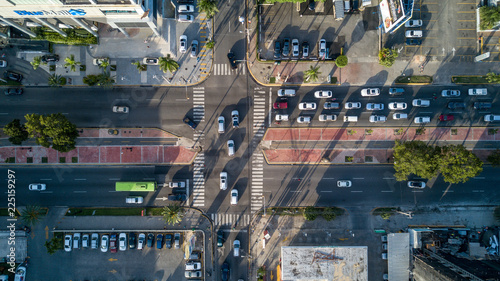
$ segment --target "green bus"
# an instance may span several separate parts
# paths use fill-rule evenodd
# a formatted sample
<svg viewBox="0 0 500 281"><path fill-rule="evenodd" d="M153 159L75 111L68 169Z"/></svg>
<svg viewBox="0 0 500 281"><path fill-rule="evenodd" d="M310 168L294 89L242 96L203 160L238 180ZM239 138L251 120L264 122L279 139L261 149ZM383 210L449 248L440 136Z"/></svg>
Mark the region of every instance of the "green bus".
<svg viewBox="0 0 500 281"><path fill-rule="evenodd" d="M156 190L157 184L156 182L116 182L116 191L124 191L145 192L153 192Z"/></svg>

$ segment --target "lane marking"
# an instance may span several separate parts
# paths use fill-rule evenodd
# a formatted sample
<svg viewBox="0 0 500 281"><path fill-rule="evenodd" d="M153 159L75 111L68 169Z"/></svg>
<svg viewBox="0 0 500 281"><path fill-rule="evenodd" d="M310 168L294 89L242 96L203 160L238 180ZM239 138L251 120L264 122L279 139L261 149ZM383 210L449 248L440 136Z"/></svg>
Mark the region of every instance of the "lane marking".
<svg viewBox="0 0 500 281"><path fill-rule="evenodd" d="M299 193L302 191L291 191L289 192Z"/></svg>
<svg viewBox="0 0 500 281"><path fill-rule="evenodd" d="M43 181L49 181L53 179L51 179L39 179Z"/></svg>
<svg viewBox="0 0 500 281"><path fill-rule="evenodd" d="M423 191L418 190L414 190L411 192L418 193L416 192L420 193L423 193Z"/></svg>
<svg viewBox="0 0 500 281"><path fill-rule="evenodd" d="M353 193L360 193L364 191L362 191L350 191Z"/></svg>
<svg viewBox="0 0 500 281"><path fill-rule="evenodd" d="M334 191L319 191L322 192L326 192L330 193Z"/></svg>
<svg viewBox="0 0 500 281"><path fill-rule="evenodd" d="M86 181L88 179L73 179L76 181Z"/></svg>
<svg viewBox="0 0 500 281"><path fill-rule="evenodd" d="M110 178L107 180L121 180L118 178Z"/></svg>
<svg viewBox="0 0 500 281"><path fill-rule="evenodd" d="M363 180L365 178L354 178L352 179L359 180Z"/></svg>
<svg viewBox="0 0 500 281"><path fill-rule="evenodd" d="M485 179L485 177L473 177L473 179Z"/></svg>
<svg viewBox="0 0 500 281"><path fill-rule="evenodd" d="M384 190L380 192L385 193L391 193L394 191L389 190L389 191Z"/></svg>
<svg viewBox="0 0 500 281"><path fill-rule="evenodd" d="M390 179L388 180L392 179L396 179L393 177L387 177L382 179L386 180Z"/></svg>
<svg viewBox="0 0 500 281"><path fill-rule="evenodd" d="M332 180L336 178L322 178L328 180Z"/></svg>
<svg viewBox="0 0 500 281"><path fill-rule="evenodd" d="M39 193L53 193L53 191L42 191Z"/></svg>
<svg viewBox="0 0 500 281"><path fill-rule="evenodd" d="M74 191L74 193L87 193L87 191Z"/></svg>
<svg viewBox="0 0 500 281"><path fill-rule="evenodd" d="M484 192L484 190L473 190L473 193L482 192Z"/></svg>

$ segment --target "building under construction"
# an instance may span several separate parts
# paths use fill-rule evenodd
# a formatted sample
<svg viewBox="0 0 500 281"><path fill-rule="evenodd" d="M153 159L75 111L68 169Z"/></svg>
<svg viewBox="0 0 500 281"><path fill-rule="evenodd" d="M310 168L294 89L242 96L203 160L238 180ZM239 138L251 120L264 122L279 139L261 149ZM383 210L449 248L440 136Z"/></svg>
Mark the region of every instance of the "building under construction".
<svg viewBox="0 0 500 281"><path fill-rule="evenodd" d="M286 281L295 281L306 280L310 281L319 280L355 280L359 281L368 280L368 246L362 246L342 247L338 246L287 246L281 248L281 280Z"/></svg>

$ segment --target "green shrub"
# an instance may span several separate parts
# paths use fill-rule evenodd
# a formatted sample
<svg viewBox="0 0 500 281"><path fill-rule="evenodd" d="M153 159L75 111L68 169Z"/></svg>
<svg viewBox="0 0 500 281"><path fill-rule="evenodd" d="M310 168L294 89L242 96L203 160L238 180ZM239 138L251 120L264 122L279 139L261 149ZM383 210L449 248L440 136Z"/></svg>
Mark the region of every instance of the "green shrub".
<svg viewBox="0 0 500 281"><path fill-rule="evenodd" d="M382 219L387 220L391 217L392 213L384 212L385 213L381 213L380 216Z"/></svg>
<svg viewBox="0 0 500 281"><path fill-rule="evenodd" d="M341 68L345 67L348 63L348 59L347 56L344 55L340 55L340 56L336 58L335 63L337 66L337 67Z"/></svg>
<svg viewBox="0 0 500 281"><path fill-rule="evenodd" d="M99 78L98 75L89 74L83 78L83 83L88 85L89 86L94 86L99 82Z"/></svg>
<svg viewBox="0 0 500 281"><path fill-rule="evenodd" d="M318 215L316 208L312 207L306 207L304 210L303 215L306 220L312 221L316 219Z"/></svg>
<svg viewBox="0 0 500 281"><path fill-rule="evenodd" d="M325 208L322 213L323 218L328 221L334 220L336 218L336 214L334 209L332 208Z"/></svg>
<svg viewBox="0 0 500 281"><path fill-rule="evenodd" d="M46 27L37 27L32 29L37 36L31 40L46 40L53 43L69 45L84 45L97 44L98 42L97 37L96 37L89 33L85 30L79 29L62 29L67 35L67 37L64 37L57 33Z"/></svg>

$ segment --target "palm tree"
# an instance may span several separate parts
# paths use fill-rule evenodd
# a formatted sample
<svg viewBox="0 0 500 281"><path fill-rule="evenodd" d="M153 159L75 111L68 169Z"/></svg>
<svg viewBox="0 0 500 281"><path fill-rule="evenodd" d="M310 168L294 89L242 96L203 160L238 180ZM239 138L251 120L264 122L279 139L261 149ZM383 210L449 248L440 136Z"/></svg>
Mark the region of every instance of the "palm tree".
<svg viewBox="0 0 500 281"><path fill-rule="evenodd" d="M320 66L316 67L310 66L310 69L305 71L304 73L305 73L306 82L308 82L310 79L313 83L314 82L318 80L318 75L322 74L319 71Z"/></svg>
<svg viewBox="0 0 500 281"><path fill-rule="evenodd" d="M48 82L49 86L54 87L60 86L65 84L66 80L65 78L60 75L52 74L53 75L49 76Z"/></svg>
<svg viewBox="0 0 500 281"><path fill-rule="evenodd" d="M199 11L204 12L207 14L207 18L211 19L217 12L219 12L218 7L217 9L217 4L216 0L199 0L197 5L199 10Z"/></svg>
<svg viewBox="0 0 500 281"><path fill-rule="evenodd" d="M177 204L172 204L164 207L162 212L163 218L166 224L173 225L181 222L183 218L184 214L184 209Z"/></svg>
<svg viewBox="0 0 500 281"><path fill-rule="evenodd" d="M21 211L21 218L28 226L32 226L39 221L41 216L42 216L42 212L41 207L28 205L26 208Z"/></svg>
<svg viewBox="0 0 500 281"><path fill-rule="evenodd" d="M213 49L215 45L215 41L211 40L207 42L205 46L207 49Z"/></svg>
<svg viewBox="0 0 500 281"><path fill-rule="evenodd" d="M139 72L143 71L143 67L144 69L146 65L142 65L140 61L137 61L130 64L137 66L136 67Z"/></svg>
<svg viewBox="0 0 500 281"><path fill-rule="evenodd" d="M105 71L102 74L98 75L98 85L104 88L111 88L112 86L116 81L115 82L115 77L111 76L109 72Z"/></svg>
<svg viewBox="0 0 500 281"><path fill-rule="evenodd" d="M32 62L29 63L32 65L32 66L35 71L40 65L41 63L41 57L39 56L35 56L37 57L34 57Z"/></svg>
<svg viewBox="0 0 500 281"><path fill-rule="evenodd" d="M104 60L103 58L99 65L99 68L103 69L105 71L110 64L110 62L108 58L104 58Z"/></svg>
<svg viewBox="0 0 500 281"><path fill-rule="evenodd" d="M169 54L168 53L167 57L160 57L159 59L159 63L160 71L161 69L164 73L169 72L173 73L174 72L179 68L179 64L169 56L171 55Z"/></svg>
<svg viewBox="0 0 500 281"><path fill-rule="evenodd" d="M69 67L71 71L76 72L76 66L80 65L82 63L75 61L74 55L73 54L69 57L65 58L65 62L64 67Z"/></svg>

